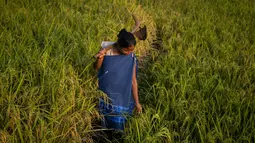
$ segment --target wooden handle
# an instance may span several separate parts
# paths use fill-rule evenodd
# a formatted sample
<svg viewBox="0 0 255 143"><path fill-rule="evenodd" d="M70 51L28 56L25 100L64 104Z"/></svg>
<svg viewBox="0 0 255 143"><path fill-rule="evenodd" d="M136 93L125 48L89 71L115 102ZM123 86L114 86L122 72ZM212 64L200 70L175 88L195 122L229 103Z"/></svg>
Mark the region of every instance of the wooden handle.
<svg viewBox="0 0 255 143"><path fill-rule="evenodd" d="M136 31L139 27L140 26L140 22L134 14L132 14L132 16L135 22L135 27L132 31L131 33L137 32Z"/></svg>
<svg viewBox="0 0 255 143"><path fill-rule="evenodd" d="M111 49L113 48L113 46L109 46L105 48L104 47L105 52L106 52ZM97 54L93 57L96 59L101 55L99 54Z"/></svg>

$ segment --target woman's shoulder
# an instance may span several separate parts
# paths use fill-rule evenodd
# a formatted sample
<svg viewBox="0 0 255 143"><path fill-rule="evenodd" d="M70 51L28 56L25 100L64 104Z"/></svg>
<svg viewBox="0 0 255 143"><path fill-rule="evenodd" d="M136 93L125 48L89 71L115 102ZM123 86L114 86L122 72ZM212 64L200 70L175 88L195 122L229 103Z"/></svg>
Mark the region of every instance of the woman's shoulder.
<svg viewBox="0 0 255 143"><path fill-rule="evenodd" d="M112 46L116 43L115 42L109 41L102 41L101 46L102 49L104 49L110 46ZM114 55L113 52L112 48L108 50L106 50L108 51L104 54L110 56Z"/></svg>
<svg viewBox="0 0 255 143"><path fill-rule="evenodd" d="M115 42L109 41L102 41L101 46L103 48L105 48L111 46L115 44Z"/></svg>

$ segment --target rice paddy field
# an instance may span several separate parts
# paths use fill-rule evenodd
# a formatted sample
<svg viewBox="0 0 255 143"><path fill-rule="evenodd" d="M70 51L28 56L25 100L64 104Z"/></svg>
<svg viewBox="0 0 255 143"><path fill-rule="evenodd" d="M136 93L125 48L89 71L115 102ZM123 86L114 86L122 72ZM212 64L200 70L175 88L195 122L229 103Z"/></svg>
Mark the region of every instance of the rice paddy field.
<svg viewBox="0 0 255 143"><path fill-rule="evenodd" d="M98 98L102 95L97 89L97 76L92 67L93 60L91 58L100 48L101 41L116 41L118 30L125 28L131 32L134 22L130 14L134 13L148 29L149 34L147 41L139 41L136 48L136 53L140 62L138 75L139 93L140 102L143 106L143 113L139 115L135 114L126 125L124 141L128 143L132 142L151 143L198 142L206 143L223 142L244 142L251 143L255 142L255 34L255 0L120 0L53 0L0 0L0 139L0 143L50 142L84 142L89 143L96 142L94 138L103 138L101 129L96 128L96 123L100 118L97 108Z"/></svg>

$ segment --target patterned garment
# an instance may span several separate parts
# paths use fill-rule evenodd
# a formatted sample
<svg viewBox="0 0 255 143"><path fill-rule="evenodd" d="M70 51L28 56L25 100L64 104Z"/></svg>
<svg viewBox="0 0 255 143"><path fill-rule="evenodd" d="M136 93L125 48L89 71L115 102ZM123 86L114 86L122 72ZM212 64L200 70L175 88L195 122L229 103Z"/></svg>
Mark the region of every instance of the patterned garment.
<svg viewBox="0 0 255 143"><path fill-rule="evenodd" d="M132 80L134 65L137 69L136 59L134 53L127 55L123 55L105 56L101 67L98 74L99 84L99 90L103 91L107 95L108 99L108 103L102 99L100 99L99 110L101 114L105 118L102 121L102 126L105 128L119 130L123 130L128 117L130 117L134 108L134 100L132 94Z"/></svg>
<svg viewBox="0 0 255 143"><path fill-rule="evenodd" d="M100 99L99 108L100 114L104 117L102 121L101 120L101 125L103 128L119 130L124 130L124 126L127 121L128 118L132 115L132 111L133 111L135 105L134 104L130 104L128 108L125 108L121 106L116 106L109 104L108 104L102 99Z"/></svg>

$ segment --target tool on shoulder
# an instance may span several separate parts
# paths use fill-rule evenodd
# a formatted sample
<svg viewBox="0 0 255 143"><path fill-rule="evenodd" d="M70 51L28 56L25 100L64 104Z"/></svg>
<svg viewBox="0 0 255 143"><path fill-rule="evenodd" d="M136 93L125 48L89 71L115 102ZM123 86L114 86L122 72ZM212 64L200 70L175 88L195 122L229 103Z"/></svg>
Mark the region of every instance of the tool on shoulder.
<svg viewBox="0 0 255 143"><path fill-rule="evenodd" d="M145 24L143 27L140 27L140 22L137 17L133 14L132 15L132 16L135 22L135 26L133 30L131 32L134 36L140 40L144 40L143 41L147 39L147 28ZM109 46L103 49L106 51L107 51L113 48L112 44L111 46ZM100 54L96 54L94 57L95 59L99 58Z"/></svg>
<svg viewBox="0 0 255 143"><path fill-rule="evenodd" d="M145 24L141 29L140 25L140 22L134 14L132 14L132 16L135 22L135 27L132 31L131 33L135 35L139 40L146 40L147 36L147 28ZM139 30L136 29L140 28L139 29Z"/></svg>
<svg viewBox="0 0 255 143"><path fill-rule="evenodd" d="M134 34L135 37L140 40L144 40L143 41L147 39L147 28L145 24L143 27L140 27L140 22L136 16L133 13L132 16L135 22L135 26L131 32L133 34ZM92 57L87 61L85 65L86 65L84 69L81 73L80 75L82 75L84 72L88 67L93 59L98 59L100 57L100 53L97 53L96 55ZM107 51L111 49L112 47L113 49L113 45L111 45L103 49Z"/></svg>
<svg viewBox="0 0 255 143"><path fill-rule="evenodd" d="M139 26L140 29L139 30L134 32L133 34L140 40L146 40L147 36L147 28L145 24L142 28L140 27Z"/></svg>

